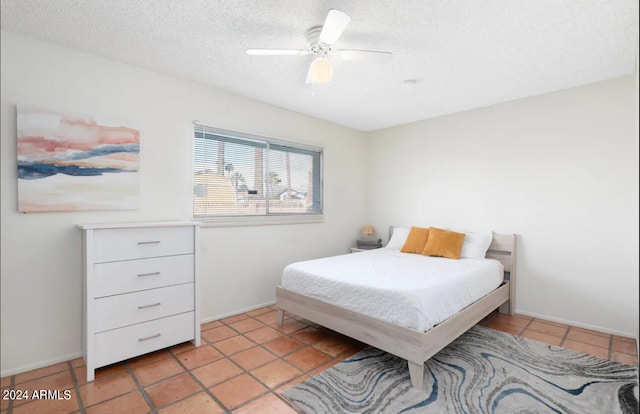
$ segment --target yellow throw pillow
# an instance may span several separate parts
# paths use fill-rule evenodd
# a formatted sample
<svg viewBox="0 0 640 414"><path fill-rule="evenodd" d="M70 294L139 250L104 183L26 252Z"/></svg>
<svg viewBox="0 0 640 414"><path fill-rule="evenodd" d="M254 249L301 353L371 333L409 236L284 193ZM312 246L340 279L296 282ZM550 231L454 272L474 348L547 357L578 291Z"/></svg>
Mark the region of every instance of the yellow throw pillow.
<svg viewBox="0 0 640 414"><path fill-rule="evenodd" d="M429 235L429 228L415 227L411 227L409 234L402 248L401 247L401 252L410 253L414 253L421 254L427 242Z"/></svg>
<svg viewBox="0 0 640 414"><path fill-rule="evenodd" d="M422 252L422 255L444 257L454 259L460 259L460 255L465 235L464 233L459 233L438 228L430 227L428 240Z"/></svg>

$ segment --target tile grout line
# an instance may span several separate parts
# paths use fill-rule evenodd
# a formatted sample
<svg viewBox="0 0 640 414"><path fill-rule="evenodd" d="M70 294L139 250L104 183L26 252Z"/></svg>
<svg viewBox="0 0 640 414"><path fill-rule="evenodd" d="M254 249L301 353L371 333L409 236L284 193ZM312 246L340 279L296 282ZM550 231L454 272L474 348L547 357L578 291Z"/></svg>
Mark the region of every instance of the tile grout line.
<svg viewBox="0 0 640 414"><path fill-rule="evenodd" d="M66 368L62 370L28 379L19 383L16 383L16 377L21 374L10 375L10 384L8 389L15 390L17 386L35 381L52 376L62 374L69 369L69 365L71 362L71 360L67 361L64 361L53 365L65 364ZM26 406L31 403L32 405L35 401L35 399L27 399L24 403L17 405L14 404L14 399L9 398L9 401L6 414L12 414L14 410L18 407ZM72 387L73 385L73 374L69 373L72 379ZM47 366L38 369L43 369Z"/></svg>
<svg viewBox="0 0 640 414"><path fill-rule="evenodd" d="M338 357L334 357L290 335L312 325L308 325L295 330L288 333L272 326L278 323L268 324L261 320L254 318L253 316L247 315L249 317L228 323L221 320L223 325L237 332L237 336L241 336L257 346L249 348L259 347L275 357L276 359L252 368L252 370L265 366L278 360L292 366L302 373L281 384L271 387L266 384L252 373L243 368L230 357L246 350L237 351L235 354L227 355L214 345L214 344L234 337L232 337L220 340L212 343L207 341L210 345L223 354L225 359L236 366L241 369L243 374L239 374L223 381L215 386L222 384L241 375L246 374L265 387L267 391L256 396L246 401L234 408L234 410L245 406L258 399L270 394L274 394L277 398L282 399L276 389L304 375L310 375L311 370L303 370L299 367L285 360L284 357L292 354L308 347L317 351L330 358L328 362ZM268 348L263 345L266 343L282 337L287 337L303 344L303 346L297 349L282 355L278 355ZM272 339L263 343L258 343L254 340L246 336L246 334L261 328L270 327L276 330L282 334L280 337ZM253 319L265 325L245 332L240 332L229 324L243 321L248 319ZM316 369L324 364L321 364L311 369ZM261 315L271 312L271 310L260 314ZM289 402L283 401L288 406L290 406ZM286 319L296 320L290 317Z"/></svg>
<svg viewBox="0 0 640 414"><path fill-rule="evenodd" d="M230 414L231 412L211 391L194 375L192 371L203 366L208 365L208 363L200 366L195 367L192 369L188 369L180 360L177 356L171 353L172 357L176 360L178 364L184 368L189 375L201 388L205 393L225 411L225 414ZM200 391L185 397L168 404L161 407L169 407L194 395L198 394ZM211 364L227 357L223 357L215 361L210 362ZM195 347L194 350L202 347L202 343L199 347ZM212 346L212 344L207 341L208 346Z"/></svg>
<svg viewBox="0 0 640 414"><path fill-rule="evenodd" d="M276 394L275 389L277 388L272 388L266 384L252 373L242 367L232 359L230 358L232 355L227 355L223 353L224 357L225 358L238 367L245 373L262 385L267 388L267 391L256 396L246 401L234 408L235 410L247 405L254 401L271 393ZM276 357L276 359L251 369L256 369L267 365L275 361L280 360L295 367L297 369L299 368L287 362L283 359L284 355L282 357L277 355L269 349L263 346L263 344L278 339L278 337L260 344L245 335L245 334L262 328L262 327L247 331L242 333L224 322L221 322L231 329L239 333L238 335L242 336L251 342L255 343L256 345L272 355ZM275 329L282 334L281 338L285 336L291 338L290 335L276 328L271 329ZM277 387L284 385L289 382L292 381L300 376L304 375L304 373L298 376L297 376L282 384L279 384ZM249 316L251 318L260 322L266 327L270 327L272 326L262 321ZM243 374L240 374L215 385L216 386L235 378L236 378ZM234 355L244 351L240 351L233 354ZM214 346L215 342L210 345ZM285 355L295 352L293 351ZM247 319L242 319L241 321ZM234 323L239 321L235 321Z"/></svg>
<svg viewBox="0 0 640 414"><path fill-rule="evenodd" d="M215 387L246 374L248 376L256 381L267 389L267 391L259 394L243 402L239 405L233 409L229 408L229 412L230 412L248 404L268 394L273 390L266 384L249 371L245 369L229 357L232 355L227 355L223 354L223 358L240 369L242 372L224 380L217 384L212 385L210 388ZM276 359L274 360L253 368L254 369L267 365L279 359L276 355ZM265 351L270 352L266 348ZM241 350L235 354L242 352ZM222 406L226 408L226 405L222 405Z"/></svg>
<svg viewBox="0 0 640 414"><path fill-rule="evenodd" d="M239 374L226 379L219 383L214 385L210 388L217 386L245 374L252 378L265 387L267 391L252 398L233 408L233 410L240 408L250 403L271 393L275 394L277 398L276 387L272 388L266 384L252 373L241 366L230 357L234 355L244 351L244 350L239 351L234 354L227 355L221 350L215 346L216 343L239 336L243 337L257 346L245 349L246 350L259 347L275 357L276 359L273 360L252 368L252 369L256 369L278 360L281 360L299 370L300 370L301 374L277 386L279 387L288 383L307 373L307 371L303 371L282 358L285 356L293 353L299 350L293 351L282 356L278 356L274 352L252 339L246 336L245 334L265 327L270 327L272 326L247 314L247 318L232 321L227 323L220 320L222 324L221 326L225 326L231 329L237 333L235 336L227 338L214 342L205 341L224 357L220 359L225 359L229 362L238 367L242 372ZM249 319L253 319L261 323L263 326L244 332L240 332L229 324L243 321ZM211 391L207 388L196 378L194 378L203 388L206 392L212 396L225 410L232 411L231 409L227 409L226 405L217 399ZM288 337L304 344L304 342L298 340L287 333L276 328L271 328L277 330L283 335L280 337ZM301 328L291 332L296 332L305 328ZM178 360L178 362L186 369L182 363ZM190 370L188 370L192 377L194 377ZM268 311L260 314L261 315L272 311ZM309 346L306 343L302 348ZM271 340L279 339L277 337ZM171 353L175 359L176 356Z"/></svg>
<svg viewBox="0 0 640 414"><path fill-rule="evenodd" d="M531 318L529 321L519 333L518 336L522 336L527 329L528 329L535 319L536 318Z"/></svg>
<svg viewBox="0 0 640 414"><path fill-rule="evenodd" d="M287 356L299 351L308 346L324 354L333 359L333 356L323 351L312 346L312 344L302 341L292 335L294 333L312 326L310 325L295 330L288 333L273 326L278 324L276 323L270 324L266 324L260 320L261 323L265 324L265 326L241 333L232 327L227 325L231 329L235 330L240 335L244 337L248 340L263 348L263 349L279 359L283 359ZM278 339L285 336L304 345L298 349L296 349L281 356L276 354L276 353L263 345ZM282 336L268 340L262 343L259 343L251 338L246 336L246 334L262 328L267 327L277 330ZM215 343L223 341L221 340L210 344L215 347ZM241 350L235 354L242 352ZM292 317L287 319L293 319ZM231 339L230 337L225 339ZM221 351L216 347L217 350ZM285 360L285 362L289 362Z"/></svg>
<svg viewBox="0 0 640 414"><path fill-rule="evenodd" d="M309 378L319 374L329 368L329 367L322 371L312 375L313 371L332 361L337 361L338 363L343 360L348 358L347 356L340 358L344 351L334 356L327 353L322 350L315 347L312 345L322 340L311 342L306 342L293 336L293 334L307 328L319 326L309 320L313 324L288 333L278 330L288 337L304 344L304 346L278 358L283 360L288 363L290 363L283 358L307 348L311 349L324 355L329 358L326 362L318 365L307 370L304 370L300 367L291 363L290 364L299 369L304 373L278 386L271 391L275 396L277 398L297 413L305 414L300 408L296 406L280 393L276 391L276 389L286 385L305 375L309 376ZM287 318L289 319L298 320L291 317Z"/></svg>
<svg viewBox="0 0 640 414"><path fill-rule="evenodd" d="M613 335L609 335L609 340L608 355L608 359L611 360L612 358L613 349L612 351L613 344Z"/></svg>
<svg viewBox="0 0 640 414"><path fill-rule="evenodd" d="M612 347L612 343L613 337L611 334L603 334L601 335L595 335L597 336L604 337L604 335L607 335L609 343L606 348L602 346L595 344L592 342L586 342L585 340L575 339L570 340L583 344L595 347L601 349L606 349L608 357L603 359L611 361ZM568 336L570 329L581 329L574 326L570 325L567 331L567 336ZM583 352L589 355L596 356L589 353ZM596 330L592 332L597 332ZM602 357L598 357L602 359Z"/></svg>
<svg viewBox="0 0 640 414"><path fill-rule="evenodd" d="M121 394L119 394L112 397L107 398L94 404L89 406L88 409L106 402L114 400L123 396L131 393L136 390L131 390ZM106 378L117 376L119 374L115 373L114 374L110 374L105 377L100 379L102 380ZM86 413L86 406L83 411L81 410L73 411L73 413L82 413L82 414ZM78 392L78 406L80 406L80 395ZM95 381L88 382L82 385L86 385L96 382ZM46 375L41 377L35 379L46 378L50 375ZM78 383L78 389L81 387ZM71 363L72 360L67 362ZM74 377L72 374L72 379ZM59 374L60 372L56 373ZM55 375L57 374L50 374ZM24 381L27 382L29 381ZM29 403L24 403L27 404ZM84 408L84 403L83 406Z"/></svg>
<svg viewBox="0 0 640 414"><path fill-rule="evenodd" d="M156 413L155 405L152 403L150 398L146 391L139 381L132 368L130 367L129 362L126 362L125 365L126 370L133 380L136 385L137 389L141 393L143 398L150 408L151 412ZM129 394L126 393L122 395Z"/></svg>
<svg viewBox="0 0 640 414"><path fill-rule="evenodd" d="M15 380L16 375L12 375L10 381L9 389L11 390L15 390ZM13 412L13 399L9 399L7 414L12 414Z"/></svg>
<svg viewBox="0 0 640 414"><path fill-rule="evenodd" d="M564 344L567 338L572 327L569 325L562 338L560 344L561 347L564 347Z"/></svg>
<svg viewBox="0 0 640 414"><path fill-rule="evenodd" d="M86 414L86 411L83 403L82 400L80 392L80 387L72 362L72 360L71 360L67 362L68 364L68 368L72 377L73 387L76 393L76 396L79 408L80 414Z"/></svg>
<svg viewBox="0 0 640 414"><path fill-rule="evenodd" d="M301 409L296 406L290 401L285 397L274 391L273 393L275 396L277 398L284 403L290 408L294 410L297 414L305 414Z"/></svg>
<svg viewBox="0 0 640 414"><path fill-rule="evenodd" d="M287 356L299 351L306 347L310 347L319 352L327 356L331 359L336 359L341 353L334 356L325 352L322 350L313 346L316 342L321 342L321 340L316 341L309 343L303 341L292 335L306 328L320 326L308 320L312 325L300 321L292 317L286 317L285 322L288 320L293 320L300 323L307 325L298 329L294 330L290 332L286 332L274 326L278 323L267 324L262 321L258 321L264 324L264 326L244 332L239 332L234 328L228 325L227 326L237 332L248 340L252 342L261 347L273 355L277 358L282 359ZM281 356L275 354L275 352L264 346L267 343L279 339L279 337L266 341L262 343L259 343L254 340L246 335L247 334L256 330L264 328L264 327L268 327L276 330L282 334L281 337L287 337L295 341L303 344L303 346L298 349L293 350ZM215 347L215 343L220 342L226 339L232 339L230 338L226 338L219 341L213 343L208 342ZM346 337L346 336L334 331L328 330L332 332L336 333L342 337Z"/></svg>

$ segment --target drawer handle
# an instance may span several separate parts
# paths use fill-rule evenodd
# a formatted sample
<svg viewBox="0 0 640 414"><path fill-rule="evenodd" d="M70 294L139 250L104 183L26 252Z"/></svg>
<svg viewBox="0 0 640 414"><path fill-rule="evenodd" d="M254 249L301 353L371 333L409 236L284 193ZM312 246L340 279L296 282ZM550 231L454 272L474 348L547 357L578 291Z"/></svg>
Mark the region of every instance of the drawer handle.
<svg viewBox="0 0 640 414"><path fill-rule="evenodd" d="M138 341L141 342L156 338L160 337L162 335L159 333L156 334L148 337L139 338Z"/></svg>
<svg viewBox="0 0 640 414"><path fill-rule="evenodd" d="M154 272L138 274L138 277L142 277L151 276L160 275L160 274L159 270L158 272Z"/></svg>
<svg viewBox="0 0 640 414"><path fill-rule="evenodd" d="M144 241L138 242L138 245L156 244L158 244L161 242L159 240L155 241Z"/></svg>
<svg viewBox="0 0 640 414"><path fill-rule="evenodd" d="M159 306L162 304L159 302L151 304L147 305L144 305L138 306L138 309L144 309L157 306Z"/></svg>

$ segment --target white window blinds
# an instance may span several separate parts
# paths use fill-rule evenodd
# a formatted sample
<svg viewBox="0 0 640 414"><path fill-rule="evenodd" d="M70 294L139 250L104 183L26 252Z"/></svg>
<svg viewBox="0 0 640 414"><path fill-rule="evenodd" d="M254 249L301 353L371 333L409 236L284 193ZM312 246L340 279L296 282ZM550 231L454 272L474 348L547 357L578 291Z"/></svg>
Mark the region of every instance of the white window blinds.
<svg viewBox="0 0 640 414"><path fill-rule="evenodd" d="M322 155L321 149L234 132L196 125L194 129L194 183L193 214L195 218L218 217L238 217L247 216L322 214L321 163Z"/></svg>

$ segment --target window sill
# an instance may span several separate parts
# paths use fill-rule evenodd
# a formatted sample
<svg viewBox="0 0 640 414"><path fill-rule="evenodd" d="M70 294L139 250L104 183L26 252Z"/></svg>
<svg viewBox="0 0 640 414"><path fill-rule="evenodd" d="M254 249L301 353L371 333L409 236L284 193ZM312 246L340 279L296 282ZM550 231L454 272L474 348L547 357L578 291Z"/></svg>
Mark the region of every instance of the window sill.
<svg viewBox="0 0 640 414"><path fill-rule="evenodd" d="M281 216L276 215L268 216L257 216L235 217L215 217L197 218L193 219L201 223L201 227L221 227L244 226L280 225L317 223L322 223L324 220L322 214L306 214L308 215L292 216L285 215Z"/></svg>

